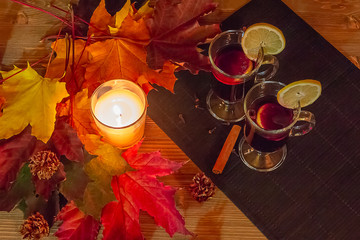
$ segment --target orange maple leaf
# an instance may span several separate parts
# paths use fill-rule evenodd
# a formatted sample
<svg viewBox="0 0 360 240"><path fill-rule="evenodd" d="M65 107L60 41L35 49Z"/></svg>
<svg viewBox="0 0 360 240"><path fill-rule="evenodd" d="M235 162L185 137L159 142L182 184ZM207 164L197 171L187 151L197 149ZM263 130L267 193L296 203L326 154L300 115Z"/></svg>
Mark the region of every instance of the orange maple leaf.
<svg viewBox="0 0 360 240"><path fill-rule="evenodd" d="M62 78L61 81L66 82L66 87L68 92L72 95L78 92L81 88L82 83L84 82L85 68L87 61L88 63L89 54L86 47L86 42L78 39L73 42L75 47L70 43L72 42L65 39L60 39L51 44L51 46L57 55L55 59L49 65L45 76L49 78ZM69 63L66 70L65 69L67 58ZM69 56L66 56L67 47L69 50ZM75 58L73 55L73 47L74 48Z"/></svg>
<svg viewBox="0 0 360 240"><path fill-rule="evenodd" d="M128 14L123 20L120 26L114 31L111 37L109 32L108 40L102 33L96 33L93 27L88 30L93 34L103 35L101 36L107 40L96 42L87 48L90 54L90 60L86 69L84 87L89 88L90 95L99 85L108 80L122 78L136 82L143 87L145 82L154 83L164 87L172 92L176 79L174 72L177 66L169 62L166 62L162 71L157 71L149 68L146 62L147 53L145 48L150 40L150 34L148 29L144 20L145 15L136 21L131 14ZM109 19L109 14L106 12L105 5L102 0L91 19L91 24L102 30L107 30L109 26L116 28L114 21ZM149 84L145 84L146 91L152 88ZM101 16L105 17L104 21Z"/></svg>
<svg viewBox="0 0 360 240"><path fill-rule="evenodd" d="M72 109L74 127L80 139L83 143L84 145L84 139L85 135L90 134L98 134L97 128L93 118L91 114L90 107L90 100L88 97L88 91L89 90L85 89L84 90L76 94L73 104L73 111Z"/></svg>
<svg viewBox="0 0 360 240"><path fill-rule="evenodd" d="M141 19L136 20L129 14L123 21L120 28L118 30L114 35L114 36L118 36L124 38L126 38L135 42L142 45L146 45L149 43L150 39L150 33L146 25L144 18L139 18Z"/></svg>
<svg viewBox="0 0 360 240"><path fill-rule="evenodd" d="M173 87L176 80L174 73L176 66L170 63L160 72L150 69L146 62L146 50L143 46L125 39L110 39L105 41L95 43L89 46L88 49L91 54L91 59L86 69L84 87L89 88L89 93L93 92L97 86L106 81L113 79L117 79L121 78L137 82L137 79L142 75L151 83L155 83L164 87L173 92Z"/></svg>
<svg viewBox="0 0 360 240"><path fill-rule="evenodd" d="M115 18L110 15L107 11L105 7L105 0L101 0L101 1L98 6L94 11L92 16L90 20L90 24L88 32L88 36L97 36L110 35L109 27L107 26L113 26L115 23Z"/></svg>

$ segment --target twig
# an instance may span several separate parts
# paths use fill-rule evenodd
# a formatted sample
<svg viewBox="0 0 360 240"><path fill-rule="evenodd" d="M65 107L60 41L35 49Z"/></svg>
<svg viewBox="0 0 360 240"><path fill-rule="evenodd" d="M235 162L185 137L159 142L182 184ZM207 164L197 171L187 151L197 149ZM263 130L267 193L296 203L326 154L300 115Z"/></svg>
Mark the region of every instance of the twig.
<svg viewBox="0 0 360 240"><path fill-rule="evenodd" d="M81 18L75 15L74 16L75 18L80 21L86 24L86 25L90 26L98 31L99 31L105 34L109 34L108 33L102 30L97 28L97 27ZM51 4L51 8L52 7L56 9L65 13L67 13L69 12L61 8L56 6L56 5Z"/></svg>

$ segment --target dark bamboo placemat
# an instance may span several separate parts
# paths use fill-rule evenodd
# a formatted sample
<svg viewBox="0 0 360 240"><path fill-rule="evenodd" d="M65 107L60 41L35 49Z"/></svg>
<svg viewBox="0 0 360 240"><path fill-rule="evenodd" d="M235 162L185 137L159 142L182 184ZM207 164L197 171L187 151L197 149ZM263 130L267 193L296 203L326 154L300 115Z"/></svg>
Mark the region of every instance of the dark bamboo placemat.
<svg viewBox="0 0 360 240"><path fill-rule="evenodd" d="M234 29L260 22L270 23L280 28L283 32L287 41L286 49L279 56L280 68L275 78L285 83L308 78L320 80L324 89L321 97L312 105L305 109L315 113L317 123L313 131L306 136L291 138L288 143L288 155L283 165L278 169L269 173L258 173L246 167L236 154L232 154L222 175L213 175L211 171L230 128L212 118L206 109L195 108L195 99L199 98L203 108L206 95L209 89L209 82L212 77L211 73L202 73L195 75L185 72L179 72L174 94L162 89L157 92L153 91L149 95L149 115L168 135L216 184L255 224L269 239L360 239L360 106L360 71L330 44L279 0L253 0L221 24L223 29Z"/></svg>

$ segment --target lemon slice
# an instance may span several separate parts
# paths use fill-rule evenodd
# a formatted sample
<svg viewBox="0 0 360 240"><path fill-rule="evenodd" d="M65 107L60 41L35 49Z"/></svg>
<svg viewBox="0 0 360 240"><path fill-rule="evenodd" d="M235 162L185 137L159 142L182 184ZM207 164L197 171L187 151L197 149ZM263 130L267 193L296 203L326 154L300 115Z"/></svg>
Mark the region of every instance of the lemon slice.
<svg viewBox="0 0 360 240"><path fill-rule="evenodd" d="M297 108L300 102L300 107L304 107L310 105L318 99L321 94L321 83L316 80L307 79L305 80L296 81L289 84L284 87L277 93L277 97L278 103L284 107L288 108L293 109Z"/></svg>
<svg viewBox="0 0 360 240"><path fill-rule="evenodd" d="M256 23L247 28L241 41L242 47L246 55L249 59L254 60L258 57L258 54L260 46L264 48L264 54L269 55L274 55L280 53L285 47L286 42L283 34L281 30L274 26L270 24L264 23Z"/></svg>

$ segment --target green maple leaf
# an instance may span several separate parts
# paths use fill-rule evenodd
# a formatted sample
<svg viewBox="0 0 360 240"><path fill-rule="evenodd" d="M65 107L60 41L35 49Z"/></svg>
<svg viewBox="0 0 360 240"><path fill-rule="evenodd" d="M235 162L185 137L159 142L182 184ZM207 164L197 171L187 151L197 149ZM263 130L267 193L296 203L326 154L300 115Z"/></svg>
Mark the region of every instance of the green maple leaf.
<svg viewBox="0 0 360 240"><path fill-rule="evenodd" d="M96 219L100 219L100 217L103 207L110 202L114 201L115 197L112 191L110 184L108 185L104 185L98 182L92 182L87 185L87 187L84 194L83 201L83 202L78 204L79 209L80 209L85 213L92 216Z"/></svg>
<svg viewBox="0 0 360 240"><path fill-rule="evenodd" d="M83 201L83 197L85 190L87 186L91 180L89 178L85 173L83 164L69 161L70 160L64 160L63 158L62 162L64 163L66 175L66 179L63 183L62 181L60 188L60 192L65 196L68 201L72 200L76 202L80 202Z"/></svg>
<svg viewBox="0 0 360 240"><path fill-rule="evenodd" d="M87 134L83 140L87 151L91 154L97 156L84 166L86 175L93 181L86 185L82 204L78 201L76 202L80 209L87 214L91 215L96 218L99 219L103 207L108 203L115 200L111 187L111 181L113 176L122 174L132 168L130 167L121 155L121 150L107 143L100 140L100 136L92 134Z"/></svg>
<svg viewBox="0 0 360 240"><path fill-rule="evenodd" d="M33 194L34 190L35 190L31 180L32 174L31 176L30 170L27 164L25 164L21 169L14 184L11 189L7 192L5 191L1 191L0 194L0 210L5 211L11 211L21 199L25 198Z"/></svg>

